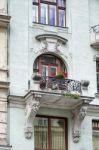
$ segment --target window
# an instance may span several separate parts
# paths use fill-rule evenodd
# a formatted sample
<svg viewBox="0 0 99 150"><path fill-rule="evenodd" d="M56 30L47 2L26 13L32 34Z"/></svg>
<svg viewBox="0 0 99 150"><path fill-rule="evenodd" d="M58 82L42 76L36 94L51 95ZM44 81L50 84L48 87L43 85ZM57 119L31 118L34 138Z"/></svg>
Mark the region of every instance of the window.
<svg viewBox="0 0 99 150"><path fill-rule="evenodd" d="M99 120L93 120L92 122L93 136L93 150L99 150Z"/></svg>
<svg viewBox="0 0 99 150"><path fill-rule="evenodd" d="M56 26L65 27L66 25L66 0L33 0L33 22L44 24L53 25L51 26Z"/></svg>
<svg viewBox="0 0 99 150"><path fill-rule="evenodd" d="M40 116L35 118L34 126L34 130L35 144L35 150L67 150L67 142L66 138L67 130L66 126L67 124L66 119L62 118L58 118L46 117L42 117Z"/></svg>
<svg viewBox="0 0 99 150"><path fill-rule="evenodd" d="M99 94L99 61L96 61L96 67L97 79L97 91Z"/></svg>

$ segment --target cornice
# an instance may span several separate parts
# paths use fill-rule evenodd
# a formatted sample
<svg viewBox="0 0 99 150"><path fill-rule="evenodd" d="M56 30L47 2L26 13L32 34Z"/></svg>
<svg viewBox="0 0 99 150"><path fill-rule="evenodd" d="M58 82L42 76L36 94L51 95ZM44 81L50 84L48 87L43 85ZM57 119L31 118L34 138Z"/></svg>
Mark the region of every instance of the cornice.
<svg viewBox="0 0 99 150"><path fill-rule="evenodd" d="M9 87L10 82L9 84L9 82L1 81L0 82L0 89L8 89Z"/></svg>
<svg viewBox="0 0 99 150"><path fill-rule="evenodd" d="M11 16L0 14L0 26L3 27L7 27L10 22L10 20Z"/></svg>
<svg viewBox="0 0 99 150"><path fill-rule="evenodd" d="M11 150L12 148L12 146L8 146L7 144L7 146L3 145L0 145L0 150Z"/></svg>
<svg viewBox="0 0 99 150"><path fill-rule="evenodd" d="M53 34L40 34L42 35L37 35L35 38L40 41L47 38L51 38L56 39L60 41L64 44L66 44L66 43L68 40L60 36Z"/></svg>

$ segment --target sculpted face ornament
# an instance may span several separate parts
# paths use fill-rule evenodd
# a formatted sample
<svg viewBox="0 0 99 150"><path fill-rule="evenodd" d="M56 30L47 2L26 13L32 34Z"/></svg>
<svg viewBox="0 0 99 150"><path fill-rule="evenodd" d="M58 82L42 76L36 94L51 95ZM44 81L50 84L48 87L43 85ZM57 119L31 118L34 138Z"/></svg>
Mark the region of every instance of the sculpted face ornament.
<svg viewBox="0 0 99 150"><path fill-rule="evenodd" d="M37 113L39 109L40 105L39 101L35 100L36 99L32 100L32 99L28 101L27 101L26 105L25 116L25 136L28 140L29 139L32 137L33 129L33 122Z"/></svg>

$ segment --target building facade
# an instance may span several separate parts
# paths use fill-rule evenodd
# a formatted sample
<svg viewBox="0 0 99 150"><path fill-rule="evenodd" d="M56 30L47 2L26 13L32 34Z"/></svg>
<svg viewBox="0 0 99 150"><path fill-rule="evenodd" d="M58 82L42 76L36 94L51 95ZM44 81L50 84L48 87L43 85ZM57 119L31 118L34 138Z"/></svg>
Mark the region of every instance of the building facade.
<svg viewBox="0 0 99 150"><path fill-rule="evenodd" d="M0 3L0 74L0 144L0 150L28 150L26 149L35 150L99 150L99 93L99 51L99 1L97 0L78 0L34 0L20 0L1 0Z"/></svg>

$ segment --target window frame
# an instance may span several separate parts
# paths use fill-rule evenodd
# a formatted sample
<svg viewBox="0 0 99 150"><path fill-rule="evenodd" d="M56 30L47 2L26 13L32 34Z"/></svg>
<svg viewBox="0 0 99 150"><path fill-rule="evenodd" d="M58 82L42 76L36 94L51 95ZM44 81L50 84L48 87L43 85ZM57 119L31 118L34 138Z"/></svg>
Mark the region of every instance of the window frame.
<svg viewBox="0 0 99 150"><path fill-rule="evenodd" d="M50 133L51 129L51 119L63 119L65 124L64 128L65 134L65 140L64 138L65 142L65 150L68 150L68 122L67 118L63 117L54 116L40 115L36 115L36 117L45 118L49 119L48 120L48 149L46 150L51 150L51 131ZM34 150L44 150L42 149L34 148L36 149ZM34 138L35 140L35 135Z"/></svg>
<svg viewBox="0 0 99 150"><path fill-rule="evenodd" d="M35 22L32 23L36 23L46 25L59 27L64 28L66 28L66 0L65 0L64 4L64 8L63 6L59 6L58 4L58 0L55 1L57 2L53 2L42 0L38 0L38 2L32 2L32 5L34 5L38 6L38 22L33 21ZM41 3L44 4L46 4L48 8L48 17L47 15L48 21L47 19L48 24L44 24L40 22L41 16ZM56 17L55 16L56 19L55 21L56 25L51 25L49 22L49 17L50 15L49 10L50 6L49 8L50 5L55 6L56 6L56 13L55 11ZM64 10L65 17L63 18L65 19L64 22L65 22L64 26L59 26L59 10Z"/></svg>
<svg viewBox="0 0 99 150"><path fill-rule="evenodd" d="M99 65L99 60L96 60L96 77L97 89L97 93L99 93L99 89L98 80L99 73L98 69L97 64Z"/></svg>

